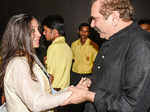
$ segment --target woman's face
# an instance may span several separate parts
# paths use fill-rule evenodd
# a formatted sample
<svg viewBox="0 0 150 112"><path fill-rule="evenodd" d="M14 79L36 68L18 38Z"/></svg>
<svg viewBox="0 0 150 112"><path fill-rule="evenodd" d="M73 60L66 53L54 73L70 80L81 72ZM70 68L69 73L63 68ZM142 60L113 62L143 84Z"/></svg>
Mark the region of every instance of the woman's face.
<svg viewBox="0 0 150 112"><path fill-rule="evenodd" d="M38 48L39 46L39 42L41 35L39 31L39 25L37 20L36 19L32 19L31 24L32 30L32 34L31 35L33 48Z"/></svg>

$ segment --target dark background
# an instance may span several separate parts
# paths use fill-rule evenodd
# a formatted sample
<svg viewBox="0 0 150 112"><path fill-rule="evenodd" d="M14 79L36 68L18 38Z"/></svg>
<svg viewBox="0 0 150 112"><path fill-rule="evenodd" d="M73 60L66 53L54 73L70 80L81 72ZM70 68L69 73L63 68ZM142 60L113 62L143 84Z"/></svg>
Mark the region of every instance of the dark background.
<svg viewBox="0 0 150 112"><path fill-rule="evenodd" d="M0 3L0 34L1 36L3 32L6 24L8 20L12 15L20 13L29 13L37 17L41 20L45 17L50 14L60 14L64 17L65 21L65 28L67 36L66 41L70 44L75 40L77 39L77 35L78 25L82 22L87 22L90 15L90 0L1 0ZM142 19L144 18L149 19L150 17L150 0L132 0L132 3L136 10L136 18L138 19Z"/></svg>

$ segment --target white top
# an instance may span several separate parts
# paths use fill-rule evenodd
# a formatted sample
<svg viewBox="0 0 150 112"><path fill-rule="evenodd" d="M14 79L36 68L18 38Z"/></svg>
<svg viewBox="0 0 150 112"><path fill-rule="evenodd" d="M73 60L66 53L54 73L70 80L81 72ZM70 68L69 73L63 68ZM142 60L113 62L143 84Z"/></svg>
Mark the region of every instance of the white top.
<svg viewBox="0 0 150 112"><path fill-rule="evenodd" d="M43 111L54 108L54 107L58 106L64 102L71 94L71 92L67 92L67 91L59 93L54 95L50 94L50 88L48 80L43 72L37 64L34 65L33 70L33 71L37 77L38 81L37 82L32 80L31 78L29 66L25 57L15 57L9 62L7 67L6 72L4 79L4 88L6 100L6 104L8 112L38 112Z"/></svg>

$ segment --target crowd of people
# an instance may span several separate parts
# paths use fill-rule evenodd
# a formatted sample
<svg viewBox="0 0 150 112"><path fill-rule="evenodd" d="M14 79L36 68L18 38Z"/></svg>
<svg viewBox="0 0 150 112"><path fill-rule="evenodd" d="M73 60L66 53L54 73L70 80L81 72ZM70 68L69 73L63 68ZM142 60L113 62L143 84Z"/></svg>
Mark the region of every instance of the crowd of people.
<svg viewBox="0 0 150 112"><path fill-rule="evenodd" d="M135 10L129 0L93 0L91 7L91 23L84 22L79 25L77 36L80 37L69 46L65 40L66 35L64 28L65 23L63 17L60 15L49 15L40 23L36 17L28 14L18 14L11 17L7 25L2 37L0 53L1 58L0 71L0 82L2 103L4 108L0 107L0 112L77 112L150 112L150 38L150 24L143 21L138 22L134 20ZM93 29L99 33L99 38L105 39L104 43L100 46L92 40L92 29ZM41 38L44 38L49 44L40 43ZM41 33L40 27L43 29ZM43 52L38 48L42 48Z"/></svg>

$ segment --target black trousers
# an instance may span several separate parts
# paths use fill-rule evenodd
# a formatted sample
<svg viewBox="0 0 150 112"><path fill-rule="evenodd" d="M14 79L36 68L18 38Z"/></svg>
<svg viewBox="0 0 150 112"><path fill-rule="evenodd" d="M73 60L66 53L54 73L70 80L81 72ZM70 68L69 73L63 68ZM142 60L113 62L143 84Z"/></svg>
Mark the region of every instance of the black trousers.
<svg viewBox="0 0 150 112"><path fill-rule="evenodd" d="M90 74L82 74L76 73L72 71L71 72L70 81L70 85L74 85L74 87L77 83L78 85L78 83L82 77L91 78L92 76L91 72Z"/></svg>
<svg viewBox="0 0 150 112"><path fill-rule="evenodd" d="M82 74L76 73L71 71L70 81L70 85L74 85L74 86L78 84L78 83L82 77L91 78L92 76L92 74ZM83 112L85 103L82 103L78 104L73 104L69 105L69 112Z"/></svg>

